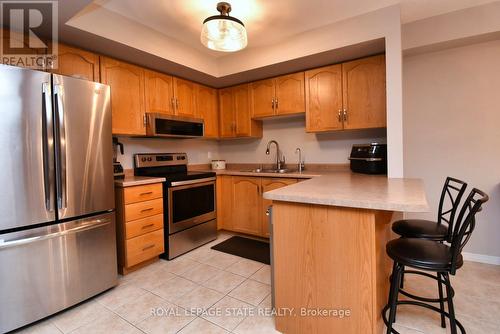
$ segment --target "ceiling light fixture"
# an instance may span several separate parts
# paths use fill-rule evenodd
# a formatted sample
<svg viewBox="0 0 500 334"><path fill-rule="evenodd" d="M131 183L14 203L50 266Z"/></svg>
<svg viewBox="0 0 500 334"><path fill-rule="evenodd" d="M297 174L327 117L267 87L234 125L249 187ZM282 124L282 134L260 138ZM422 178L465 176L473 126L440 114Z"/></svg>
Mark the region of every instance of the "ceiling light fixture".
<svg viewBox="0 0 500 334"><path fill-rule="evenodd" d="M211 16L204 20L201 35L201 43L208 48L213 50L227 52L232 52L244 49L247 45L247 33L244 24L237 18L229 16L229 12L231 11L231 5L226 2L219 2L217 5L217 9L220 13L220 15Z"/></svg>

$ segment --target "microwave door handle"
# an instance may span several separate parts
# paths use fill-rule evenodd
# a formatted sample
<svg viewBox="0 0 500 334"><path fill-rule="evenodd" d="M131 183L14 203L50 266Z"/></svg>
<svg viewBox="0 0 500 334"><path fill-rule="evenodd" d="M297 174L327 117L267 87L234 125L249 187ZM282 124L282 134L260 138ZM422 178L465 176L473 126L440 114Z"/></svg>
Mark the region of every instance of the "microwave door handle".
<svg viewBox="0 0 500 334"><path fill-rule="evenodd" d="M53 125L52 104L50 83L42 83L42 136L43 168L44 197L46 210L49 212L55 211L53 200L53 184L54 166L53 143Z"/></svg>
<svg viewBox="0 0 500 334"><path fill-rule="evenodd" d="M62 99L63 89L61 85L54 85L54 91L56 107L56 114L58 125L58 151L59 157L58 162L59 170L59 174L60 179L58 191L59 195L58 202L58 209L63 209L67 208L67 177L66 154L66 140L65 121L64 104Z"/></svg>

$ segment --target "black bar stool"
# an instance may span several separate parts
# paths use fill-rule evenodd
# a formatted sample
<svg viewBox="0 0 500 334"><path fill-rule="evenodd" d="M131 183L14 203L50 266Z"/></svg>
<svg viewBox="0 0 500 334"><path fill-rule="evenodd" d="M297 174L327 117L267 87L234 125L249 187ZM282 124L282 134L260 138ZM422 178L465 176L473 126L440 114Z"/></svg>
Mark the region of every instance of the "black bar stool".
<svg viewBox="0 0 500 334"><path fill-rule="evenodd" d="M392 228L394 232L402 237L411 238L418 238L439 241L446 241L451 242L451 238L456 211L457 211L462 197L467 186L465 182L451 177L447 177L444 185L442 191L439 204L437 221L424 220L420 219L410 219L400 220L393 223Z"/></svg>
<svg viewBox="0 0 500 334"><path fill-rule="evenodd" d="M462 250L470 238L475 226L475 214L481 210L482 206L490 198L483 192L475 188L470 193L463 205L452 232L450 246L444 243L431 240L412 238L401 238L390 241L386 247L387 254L394 260L388 303L382 311L382 316L387 328L387 334L393 333L400 334L391 327L395 321L398 305L413 305L427 308L436 312L449 319L451 334L457 334L457 326L462 334L466 331L455 317L452 288L449 275L455 275L457 271L463 264ZM405 266L438 274L439 280L446 288L446 301L448 305L448 312L420 300L398 300L401 279ZM388 320L386 310L390 310ZM428 277L436 278L429 274Z"/></svg>
<svg viewBox="0 0 500 334"><path fill-rule="evenodd" d="M468 184L463 181L452 177L447 177L444 184L441 194L438 209L437 221L418 219L410 219L400 220L393 223L392 227L392 231L404 238L415 238L431 240L442 242L446 241L451 242L452 231L456 213L463 195ZM444 311L445 298L443 296L443 281L441 276L438 272L435 276L418 271L406 270L403 268L401 279L400 288L404 289L404 280L405 274L410 274L421 275L435 279L438 284L439 299L425 298L412 295L403 290L399 291L404 295L425 302L439 302L442 311ZM446 328L445 316L441 314L441 327ZM453 289L450 293L454 294Z"/></svg>

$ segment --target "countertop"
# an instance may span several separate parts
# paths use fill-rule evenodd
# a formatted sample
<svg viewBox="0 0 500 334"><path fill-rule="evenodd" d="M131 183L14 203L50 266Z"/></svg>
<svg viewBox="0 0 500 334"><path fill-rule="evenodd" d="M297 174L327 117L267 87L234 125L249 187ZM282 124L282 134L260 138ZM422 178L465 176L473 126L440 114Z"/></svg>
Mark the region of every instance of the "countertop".
<svg viewBox="0 0 500 334"><path fill-rule="evenodd" d="M292 185L263 193L264 198L277 201L336 206L370 209L405 212L428 212L429 208L426 198L422 180L406 178L389 178L385 176L357 174L349 172L326 172L319 176Z"/></svg>
<svg viewBox="0 0 500 334"><path fill-rule="evenodd" d="M211 170L209 171L214 172L218 175L222 175L245 176L263 177L280 178L300 178L309 179L313 177L317 177L322 175L321 172L315 172L306 170L300 173L299 172L279 173L270 173L260 172L258 173L249 171L239 170L223 169L225 170Z"/></svg>
<svg viewBox="0 0 500 334"><path fill-rule="evenodd" d="M126 174L124 179L115 179L114 182L115 186L122 187L126 187L142 185L157 183L159 183L165 181L165 178L159 177L145 177L129 175Z"/></svg>

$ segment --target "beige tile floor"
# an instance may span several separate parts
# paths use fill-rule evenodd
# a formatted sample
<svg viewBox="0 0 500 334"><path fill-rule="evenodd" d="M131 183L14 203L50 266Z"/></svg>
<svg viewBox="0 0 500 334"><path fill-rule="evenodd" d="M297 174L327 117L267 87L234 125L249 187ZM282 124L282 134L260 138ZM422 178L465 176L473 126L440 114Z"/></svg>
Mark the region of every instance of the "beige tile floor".
<svg viewBox="0 0 500 334"><path fill-rule="evenodd" d="M279 333L274 328L274 318L264 313L271 308L270 267L260 263L212 250L210 247L232 235L222 233L217 240L172 261L161 261L121 278L117 287L75 307L19 331L19 333L62 334L71 333L94 333L98 334L131 333L228 334L256 334ZM463 324L469 334L500 333L500 267L468 262L452 280L456 293L455 301L457 317ZM444 334L450 331L441 328L438 315L426 310L402 305L398 311L396 329L403 334ZM436 295L434 284L422 278L407 276L406 289L430 296ZM158 312L154 316L152 310Z"/></svg>

